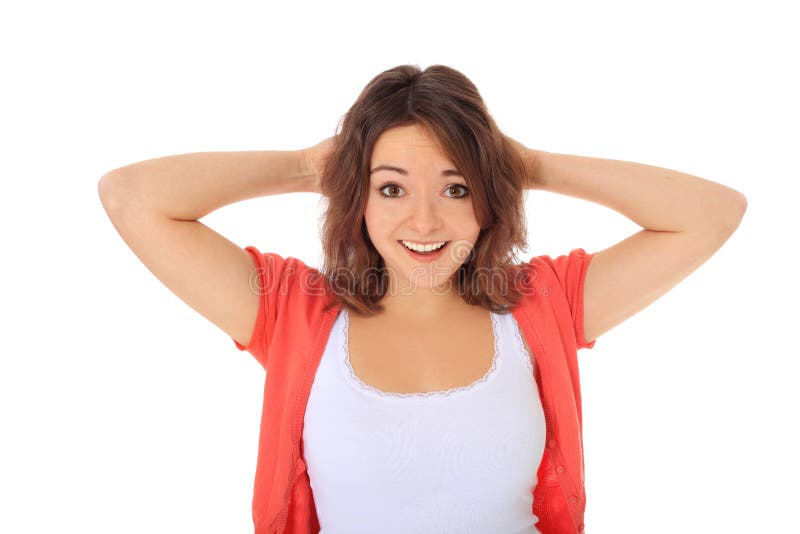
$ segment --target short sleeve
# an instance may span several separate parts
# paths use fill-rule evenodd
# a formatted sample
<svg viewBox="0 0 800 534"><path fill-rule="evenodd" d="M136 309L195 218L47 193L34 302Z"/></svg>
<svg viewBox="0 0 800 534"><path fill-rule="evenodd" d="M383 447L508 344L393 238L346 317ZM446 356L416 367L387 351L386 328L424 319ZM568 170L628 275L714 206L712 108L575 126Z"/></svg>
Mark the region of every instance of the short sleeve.
<svg viewBox="0 0 800 534"><path fill-rule="evenodd" d="M549 256L540 256L539 259L543 260L553 271L566 297L571 314L578 349L585 348L590 349L594 347L596 340L589 342L585 339L584 322L584 283L588 267L593 257L582 248L577 248L572 250L567 254L559 256L553 259Z"/></svg>
<svg viewBox="0 0 800 534"><path fill-rule="evenodd" d="M277 293L287 261L277 254L269 253L261 253L255 246L249 246L244 249L250 253L254 266L248 281L250 289L258 293L259 297L259 305L255 323L248 345L244 346L231 337L237 349L249 352L266 370L267 360L267 351L276 320Z"/></svg>

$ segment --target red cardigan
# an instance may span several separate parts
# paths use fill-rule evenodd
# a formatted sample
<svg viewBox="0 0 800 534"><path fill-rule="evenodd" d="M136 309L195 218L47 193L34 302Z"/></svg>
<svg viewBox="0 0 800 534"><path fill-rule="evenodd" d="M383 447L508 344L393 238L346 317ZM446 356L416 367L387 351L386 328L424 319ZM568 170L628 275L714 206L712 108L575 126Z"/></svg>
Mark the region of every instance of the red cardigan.
<svg viewBox="0 0 800 534"><path fill-rule="evenodd" d="M322 308L329 297L327 282L321 272L292 257L285 258L273 253L263 253L248 245L255 267L249 283L261 296L257 318L249 345L245 347L233 339L237 349L249 351L266 371L252 510L255 534L297 534L318 533L320 529L302 448L302 438L305 410L316 371L340 307L323 312ZM538 256L519 266L514 279L525 296L512 312L536 360L535 373L546 421L546 447L538 470L532 511L540 519L536 527L544 534L579 534L584 532L585 500L581 400L577 356L577 349L594 347L583 336L583 283L592 255L578 248L560 257Z"/></svg>

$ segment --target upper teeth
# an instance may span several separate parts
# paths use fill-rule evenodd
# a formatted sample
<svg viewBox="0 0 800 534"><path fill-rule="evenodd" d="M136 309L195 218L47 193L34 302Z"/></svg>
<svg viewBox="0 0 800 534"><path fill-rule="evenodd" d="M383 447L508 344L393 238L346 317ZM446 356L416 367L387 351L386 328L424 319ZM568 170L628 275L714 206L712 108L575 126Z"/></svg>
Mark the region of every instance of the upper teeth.
<svg viewBox="0 0 800 534"><path fill-rule="evenodd" d="M424 252L431 251L439 248L443 246L447 241L443 242L425 245L420 244L416 244L412 242L408 241L401 241L405 246L413 250Z"/></svg>

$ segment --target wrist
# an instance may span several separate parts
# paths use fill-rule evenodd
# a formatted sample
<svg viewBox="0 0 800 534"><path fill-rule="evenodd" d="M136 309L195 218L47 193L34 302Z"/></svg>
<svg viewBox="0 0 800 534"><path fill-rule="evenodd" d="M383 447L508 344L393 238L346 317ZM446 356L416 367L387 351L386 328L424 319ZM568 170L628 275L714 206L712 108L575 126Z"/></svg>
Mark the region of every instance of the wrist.
<svg viewBox="0 0 800 534"><path fill-rule="evenodd" d="M526 149L522 156L525 163L526 173L526 187L529 189L541 189L544 182L543 177L543 161L548 153L544 151L532 149Z"/></svg>
<svg viewBox="0 0 800 534"><path fill-rule="evenodd" d="M299 192L316 192L316 173L310 159L310 156L307 149L294 150L295 160L295 166L296 170L293 177L296 182L296 190Z"/></svg>

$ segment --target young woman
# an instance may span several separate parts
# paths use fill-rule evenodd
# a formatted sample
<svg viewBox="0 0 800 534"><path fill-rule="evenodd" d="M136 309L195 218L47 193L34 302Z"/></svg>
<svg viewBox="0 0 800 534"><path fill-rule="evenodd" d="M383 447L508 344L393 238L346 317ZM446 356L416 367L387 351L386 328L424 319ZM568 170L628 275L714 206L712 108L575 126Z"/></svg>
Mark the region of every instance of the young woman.
<svg viewBox="0 0 800 534"><path fill-rule="evenodd" d="M109 172L99 183L100 197L116 229L145 265L175 294L233 338L237 348L249 351L267 371L253 506L255 533L373 533L378 532L583 533L585 496L580 388L576 350L593 347L598 337L659 298L713 255L736 229L747 206L744 195L723 185L671 170L634 163L551 153L530 149L500 133L474 85L460 72L437 64L424 70L406 65L387 70L371 80L346 115L337 134L312 147L294 151L195 153L144 161ZM323 228L324 268L318 271L297 259L234 244L197 220L219 207L249 198L297 191L320 192L327 202ZM527 250L523 190L534 189L579 197L614 209L642 226L642 230L593 255L578 247L559 257L540 256L519 262L514 249Z"/></svg>

